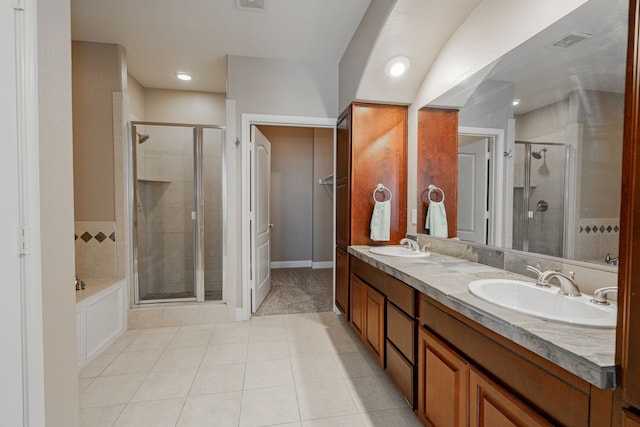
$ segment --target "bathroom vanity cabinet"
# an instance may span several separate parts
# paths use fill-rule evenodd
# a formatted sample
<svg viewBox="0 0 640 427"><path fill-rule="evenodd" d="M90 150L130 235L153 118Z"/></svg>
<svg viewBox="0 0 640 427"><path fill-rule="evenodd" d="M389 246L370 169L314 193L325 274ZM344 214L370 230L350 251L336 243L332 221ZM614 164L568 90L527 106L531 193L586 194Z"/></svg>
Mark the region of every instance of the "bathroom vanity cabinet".
<svg viewBox="0 0 640 427"><path fill-rule="evenodd" d="M349 318L349 267L347 249L349 245L365 245L396 244L404 235L406 228L406 176L407 110L407 106L352 103L338 119L337 132L335 188L336 215L336 306ZM385 242L375 242L370 239L370 221L374 205L373 193L378 184L383 184L391 193L391 217L390 240Z"/></svg>
<svg viewBox="0 0 640 427"><path fill-rule="evenodd" d="M396 384L412 407L415 401L416 372L415 367L416 356L415 345L416 330L415 309L415 293L414 289L381 271L354 257L351 257L350 294L350 302L351 324L380 365Z"/></svg>
<svg viewBox="0 0 640 427"><path fill-rule="evenodd" d="M425 425L444 426L549 426L554 425L596 427L610 426L613 406L613 390L599 388L544 358L487 328L407 284L363 259L350 255L350 274L351 324L366 345L415 410L418 417Z"/></svg>

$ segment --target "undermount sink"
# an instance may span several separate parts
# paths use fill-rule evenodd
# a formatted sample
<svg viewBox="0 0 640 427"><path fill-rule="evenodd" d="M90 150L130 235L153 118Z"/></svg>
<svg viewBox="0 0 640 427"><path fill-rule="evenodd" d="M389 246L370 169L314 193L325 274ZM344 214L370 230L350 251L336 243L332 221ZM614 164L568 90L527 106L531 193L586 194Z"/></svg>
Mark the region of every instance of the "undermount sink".
<svg viewBox="0 0 640 427"><path fill-rule="evenodd" d="M376 254L397 257L426 257L430 256L430 252L425 252L417 251L410 249L405 246L379 246L379 247L370 248L370 252Z"/></svg>
<svg viewBox="0 0 640 427"><path fill-rule="evenodd" d="M468 289L472 294L493 304L518 312L530 315L551 321L595 328L615 328L617 316L615 305L600 306L590 302L591 296L571 297L560 295L557 287L546 288L524 281L504 279L486 279L473 281L468 284Z"/></svg>

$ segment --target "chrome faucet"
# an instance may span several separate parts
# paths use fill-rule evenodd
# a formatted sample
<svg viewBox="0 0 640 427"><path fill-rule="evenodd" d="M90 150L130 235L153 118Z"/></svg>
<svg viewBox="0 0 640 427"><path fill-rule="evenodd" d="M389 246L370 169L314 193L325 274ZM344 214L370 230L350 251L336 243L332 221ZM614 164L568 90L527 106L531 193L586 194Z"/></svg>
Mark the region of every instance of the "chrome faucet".
<svg viewBox="0 0 640 427"><path fill-rule="evenodd" d="M415 241L411 239L405 238L404 238L399 241L400 246L401 245L403 245L407 244L408 248L415 251L420 251L420 249L419 244Z"/></svg>
<svg viewBox="0 0 640 427"><path fill-rule="evenodd" d="M617 266L619 258L617 257L611 257L609 253L608 252L604 260L606 264Z"/></svg>
<svg viewBox="0 0 640 427"><path fill-rule="evenodd" d="M536 286L543 287L550 287L550 285L548 281L544 281L541 279L543 274L544 274L542 271L537 268L527 264L526 269L537 274L536 282Z"/></svg>
<svg viewBox="0 0 640 427"><path fill-rule="evenodd" d="M559 293L566 296L575 297L581 296L579 288L575 281L573 272L569 272L569 274L565 274L560 272L554 271L545 271L539 276L538 281L544 283L548 284L550 280L554 278L558 279L560 284L560 288Z"/></svg>
<svg viewBox="0 0 640 427"><path fill-rule="evenodd" d="M614 286L609 287L605 287L597 289L594 293L593 297L590 301L593 303L601 305L608 305L610 304L607 299L607 294L614 292L618 292L618 288Z"/></svg>

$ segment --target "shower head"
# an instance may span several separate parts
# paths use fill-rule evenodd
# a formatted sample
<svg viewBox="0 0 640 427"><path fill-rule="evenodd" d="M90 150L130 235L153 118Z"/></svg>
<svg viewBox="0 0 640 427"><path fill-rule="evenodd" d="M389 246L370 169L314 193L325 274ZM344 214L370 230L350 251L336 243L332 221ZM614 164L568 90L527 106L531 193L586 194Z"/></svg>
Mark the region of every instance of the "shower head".
<svg viewBox="0 0 640 427"><path fill-rule="evenodd" d="M531 156L536 159L540 159L542 158L542 154L540 153L545 153L547 152L547 148L543 148L537 152L533 152L532 151Z"/></svg>
<svg viewBox="0 0 640 427"><path fill-rule="evenodd" d="M149 137L149 135L144 135L136 132L136 133L138 137L138 143L141 144L145 142Z"/></svg>

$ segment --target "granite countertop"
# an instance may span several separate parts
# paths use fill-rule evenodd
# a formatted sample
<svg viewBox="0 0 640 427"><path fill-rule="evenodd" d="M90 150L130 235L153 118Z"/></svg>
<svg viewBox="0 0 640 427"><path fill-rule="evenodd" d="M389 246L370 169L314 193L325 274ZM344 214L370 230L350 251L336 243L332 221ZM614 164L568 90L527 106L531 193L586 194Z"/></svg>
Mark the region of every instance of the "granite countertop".
<svg viewBox="0 0 640 427"><path fill-rule="evenodd" d="M86 279L85 282L85 289L75 291L76 297L76 304L84 300L85 300L93 295L97 294L103 290L108 288L123 281L125 279Z"/></svg>
<svg viewBox="0 0 640 427"><path fill-rule="evenodd" d="M514 279L532 281L530 278L488 266L433 252L430 257L418 258L406 258L385 256L371 253L368 246L350 246L348 252L356 257L400 280L457 312L563 368L599 388L612 388L616 387L615 370L615 329L600 329L576 326L552 322L516 312L493 305L471 294L467 289L467 285L470 281L480 279Z"/></svg>

